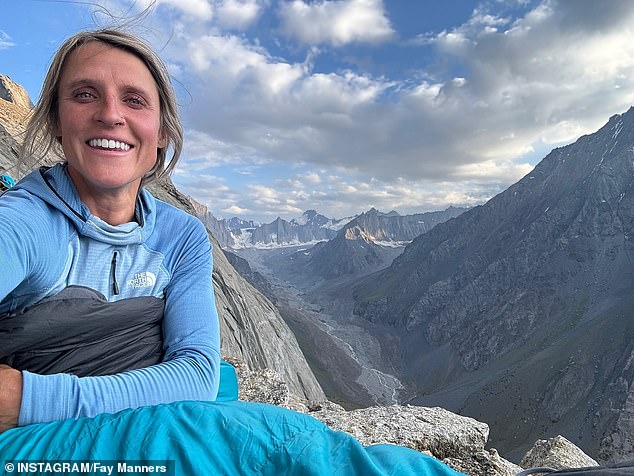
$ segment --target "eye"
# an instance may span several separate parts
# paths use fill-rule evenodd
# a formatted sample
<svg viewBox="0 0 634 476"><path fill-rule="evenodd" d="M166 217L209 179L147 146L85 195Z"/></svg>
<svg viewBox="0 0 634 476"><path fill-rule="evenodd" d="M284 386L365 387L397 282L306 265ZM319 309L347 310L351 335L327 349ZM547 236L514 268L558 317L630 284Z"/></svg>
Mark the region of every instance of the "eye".
<svg viewBox="0 0 634 476"><path fill-rule="evenodd" d="M75 92L74 96L76 99L83 100L88 100L93 98L96 96L90 91L85 90L81 91Z"/></svg>
<svg viewBox="0 0 634 476"><path fill-rule="evenodd" d="M126 100L127 103L133 107L139 108L144 106L147 104L146 103L142 97L135 95L128 97Z"/></svg>

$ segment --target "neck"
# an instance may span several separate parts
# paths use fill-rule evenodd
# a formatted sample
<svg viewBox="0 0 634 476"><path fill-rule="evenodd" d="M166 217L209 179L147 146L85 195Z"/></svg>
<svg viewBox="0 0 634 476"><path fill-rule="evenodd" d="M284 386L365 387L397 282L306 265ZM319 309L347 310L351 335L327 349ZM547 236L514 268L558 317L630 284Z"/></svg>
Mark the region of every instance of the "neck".
<svg viewBox="0 0 634 476"><path fill-rule="evenodd" d="M136 194L132 197L105 197L101 199L93 195L81 199L89 209L92 214L107 223L114 226L134 221L135 217Z"/></svg>
<svg viewBox="0 0 634 476"><path fill-rule="evenodd" d="M83 179L80 174L75 173L73 169L69 167L69 174L76 188L81 200L88 208L92 214L107 223L114 226L134 221L137 195L140 185L140 180L122 187L113 189L100 189L93 186L89 186Z"/></svg>

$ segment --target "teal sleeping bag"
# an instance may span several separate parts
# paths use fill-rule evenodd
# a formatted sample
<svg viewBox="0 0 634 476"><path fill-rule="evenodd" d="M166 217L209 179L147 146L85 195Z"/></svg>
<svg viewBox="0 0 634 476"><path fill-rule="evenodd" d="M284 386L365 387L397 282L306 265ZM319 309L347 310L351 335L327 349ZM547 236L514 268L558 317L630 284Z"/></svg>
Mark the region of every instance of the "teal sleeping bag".
<svg viewBox="0 0 634 476"><path fill-rule="evenodd" d="M366 448L348 434L334 431L310 416L271 405L239 401L211 402L185 401L124 411L114 414L103 414L96 417L42 424L12 429L0 435L0 474L15 475L18 462L77 462L130 463L129 470L135 462L168 461L166 474L194 476L203 475L315 475L368 476L389 475L398 476L455 475L459 474L439 461L414 450L392 445L375 445ZM125 474L116 469L112 474Z"/></svg>
<svg viewBox="0 0 634 476"><path fill-rule="evenodd" d="M187 401L128 410L113 414L16 428L0 434L0 475L45 474L51 475L88 474L162 474L170 476L229 475L319 475L364 476L455 475L459 474L437 460L410 449L391 445L377 445L366 448L348 434L334 431L310 416L270 405L237 401L238 385L235 368L223 361L220 367L220 387L216 402ZM22 313L0 316L0 337L4 336L0 362L38 373L70 372L80 376L111 374L155 364L162 361L161 323L163 304L160 300L138 301L138 309L120 308L119 302L109 303L89 289L72 287ZM74 342L82 343L81 352L67 352ZM85 466L71 466L72 461Z"/></svg>

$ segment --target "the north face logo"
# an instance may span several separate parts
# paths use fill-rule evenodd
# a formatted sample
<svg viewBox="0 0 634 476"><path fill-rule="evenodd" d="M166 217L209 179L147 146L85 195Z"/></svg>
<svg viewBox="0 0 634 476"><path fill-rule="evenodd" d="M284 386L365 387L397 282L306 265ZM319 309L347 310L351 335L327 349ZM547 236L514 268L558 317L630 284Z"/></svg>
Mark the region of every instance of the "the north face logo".
<svg viewBox="0 0 634 476"><path fill-rule="evenodd" d="M149 287L154 286L156 282L156 275L150 272L143 272L139 273L136 273L133 278L127 281L127 286L132 288L136 288Z"/></svg>

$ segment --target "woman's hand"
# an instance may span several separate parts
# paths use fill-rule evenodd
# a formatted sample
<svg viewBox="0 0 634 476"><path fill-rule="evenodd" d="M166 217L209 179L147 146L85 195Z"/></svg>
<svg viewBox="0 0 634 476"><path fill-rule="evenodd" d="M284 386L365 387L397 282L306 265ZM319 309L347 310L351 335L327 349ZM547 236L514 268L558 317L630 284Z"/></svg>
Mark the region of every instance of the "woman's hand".
<svg viewBox="0 0 634 476"><path fill-rule="evenodd" d="M22 396L22 376L21 372L4 364L0 364L0 433L17 426Z"/></svg>

